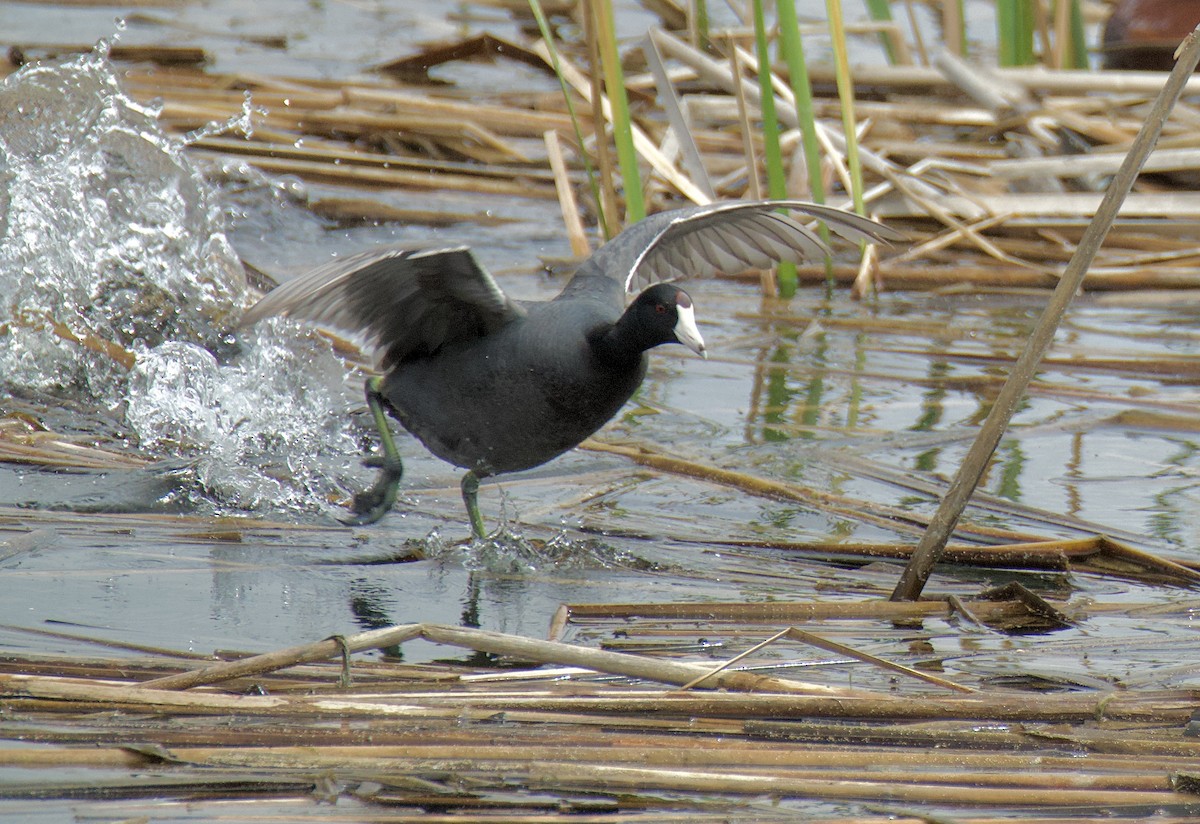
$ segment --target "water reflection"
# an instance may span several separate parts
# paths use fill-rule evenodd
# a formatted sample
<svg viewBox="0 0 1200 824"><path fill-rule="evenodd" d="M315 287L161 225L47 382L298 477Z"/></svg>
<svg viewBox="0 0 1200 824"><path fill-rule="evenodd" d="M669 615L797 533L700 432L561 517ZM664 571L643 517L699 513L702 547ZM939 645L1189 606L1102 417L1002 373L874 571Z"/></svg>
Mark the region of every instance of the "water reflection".
<svg viewBox="0 0 1200 824"><path fill-rule="evenodd" d="M739 343L750 357L751 381L741 430L744 443L776 446L778 452L756 451L755 469L840 491L862 486L861 474L834 471L848 450L881 466L907 470L938 485L956 471L967 442L989 412L1012 359L1042 308L1036 297L886 296L866 308L835 294L807 305L804 292L790 306L770 303L744 313L756 321L761 341ZM1141 414L1135 410L1186 410L1194 381L1180 381L1148 356L1148 342L1163 326L1141 318L1128 328L1112 323L1110 309L1090 306L1085 298L1072 315L1072 326L1054 352L1019 410L986 475L986 493L1045 510L1050 524L1060 512L1065 518L1097 519L1096 530L1116 528L1177 541L1194 531L1178 484L1168 490L1160 474L1191 471L1197 463L1192 439L1175 433L1115 426L1105 416ZM1168 344L1177 351L1195 352L1198 337L1173 333ZM933 498L899 489L895 502L923 508ZM777 511L769 522L781 529L795 528L797 522Z"/></svg>
<svg viewBox="0 0 1200 824"><path fill-rule="evenodd" d="M390 596L388 589L377 582L362 578L354 578L349 585L349 608L356 624L364 630L382 629L408 622L392 615L385 606ZM379 652L385 657L397 661L404 660L403 646L398 644L388 647L380 648Z"/></svg>

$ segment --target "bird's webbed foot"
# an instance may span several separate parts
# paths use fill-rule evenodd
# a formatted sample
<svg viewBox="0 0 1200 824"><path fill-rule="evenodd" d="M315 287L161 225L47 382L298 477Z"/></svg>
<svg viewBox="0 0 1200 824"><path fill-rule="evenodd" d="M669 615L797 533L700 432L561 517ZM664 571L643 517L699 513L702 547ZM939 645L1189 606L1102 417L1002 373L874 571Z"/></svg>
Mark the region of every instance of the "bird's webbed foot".
<svg viewBox="0 0 1200 824"><path fill-rule="evenodd" d="M469 470L464 475L461 482L462 495L474 538L484 539L487 535L483 519L478 506L477 497L480 483L478 475L473 471Z"/></svg>
<svg viewBox="0 0 1200 824"><path fill-rule="evenodd" d="M368 406L380 435L383 453L365 460L365 465L379 468L379 474L373 486L355 495L351 507L351 515L338 519L344 524L354 526L376 523L393 507L397 497L399 484L403 476L403 463L393 441L388 425L381 392L381 378L371 378L366 382L365 393Z"/></svg>
<svg viewBox="0 0 1200 824"><path fill-rule="evenodd" d="M351 515L338 519L344 524L352 526L371 524L381 519L393 506L397 498L399 484L403 476L403 465L399 459L392 459L383 456L376 458L367 459L364 464L378 467L380 471L375 484L369 488L355 494L351 506Z"/></svg>

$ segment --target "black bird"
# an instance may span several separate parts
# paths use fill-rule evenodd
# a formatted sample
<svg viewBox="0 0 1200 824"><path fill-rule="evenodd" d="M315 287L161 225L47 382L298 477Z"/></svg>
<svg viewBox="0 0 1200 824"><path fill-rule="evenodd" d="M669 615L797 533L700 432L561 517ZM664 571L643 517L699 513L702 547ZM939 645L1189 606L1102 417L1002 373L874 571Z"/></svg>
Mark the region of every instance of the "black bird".
<svg viewBox="0 0 1200 824"><path fill-rule="evenodd" d="M368 379L365 394L383 442L379 478L372 488L355 496L353 524L372 523L392 508L403 466L383 412L388 410L435 455L466 470L461 489L474 534L485 535L476 499L480 478L539 466L576 446L610 420L639 387L647 368L647 350L664 343L680 343L702 356L706 355L689 294L667 281L723 271L728 273L821 257L828 251L813 231L781 212L784 208L820 219L836 232L852 240L881 240L896 235L875 221L831 207L783 200L719 203L658 213L627 228L582 264L558 296L548 301L511 301L466 247L436 250L374 250L331 262L274 289L245 314L244 325L274 314L307 320L364 335L374 347L383 377ZM645 288L626 309L624 292Z"/></svg>

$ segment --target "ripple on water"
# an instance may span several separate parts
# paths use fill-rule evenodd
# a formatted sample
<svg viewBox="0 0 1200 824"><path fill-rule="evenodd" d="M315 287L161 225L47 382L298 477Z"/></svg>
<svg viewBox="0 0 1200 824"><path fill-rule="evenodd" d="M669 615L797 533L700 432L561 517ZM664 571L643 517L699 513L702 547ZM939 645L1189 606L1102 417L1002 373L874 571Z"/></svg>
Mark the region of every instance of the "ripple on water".
<svg viewBox="0 0 1200 824"><path fill-rule="evenodd" d="M505 523L496 531L484 537L455 542L446 541L436 529L419 542L425 558L438 562L459 565L468 570L500 574L524 575L566 571L647 568L654 565L634 553L598 539L575 536L560 532L547 539L528 537L521 529Z"/></svg>

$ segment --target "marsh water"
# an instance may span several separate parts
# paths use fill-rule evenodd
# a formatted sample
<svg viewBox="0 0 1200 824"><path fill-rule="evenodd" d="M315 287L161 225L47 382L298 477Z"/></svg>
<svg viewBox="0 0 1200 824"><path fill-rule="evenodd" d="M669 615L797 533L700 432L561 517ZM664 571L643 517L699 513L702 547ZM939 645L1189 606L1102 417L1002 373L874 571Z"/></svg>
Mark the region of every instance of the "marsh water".
<svg viewBox="0 0 1200 824"><path fill-rule="evenodd" d="M295 205L296 181L269 179L248 169L201 165L121 91L118 71L96 55L27 69L6 82L3 118L5 234L0 260L7 334L1 357L7 416L143 460L145 466L61 469L11 462L0 467L0 499L8 509L0 623L16 627L65 626L123 642L199 650L270 646L393 621L470 621L507 631L540 633L558 602L586 600L761 597L796 593L809 575L842 582L852 573L806 565L780 576L789 559L769 551L734 556L710 548L718 541L909 540L913 532L639 468L622 458L578 450L535 471L485 484L481 499L490 525L508 525L496 547L460 549L467 532L457 493L457 472L402 436L407 472L401 504L376 527L349 529L335 521L343 502L372 478L359 461L375 441L361 411L359 377L312 331L282 322L234 332L239 311L253 299L238 258L282 276L370 244L471 244L508 292L523 298L551 296L563 282L539 263L569 255L556 203L465 194L422 195L451 210L489 215L485 224L338 227ZM692 285L712 357L705 362L669 346L656 351L647 383L602 438L647 443L668 454L925 514L959 460L1045 299L1043 293L903 293L854 302L843 290L807 289L790 302L763 299L754 283L717 279ZM1196 433L1143 413L1189 418L1195 401L1196 303L1114 295L1079 299L1060 335L1049 365L1017 416L987 479L987 493L1029 509L992 507L975 519L1046 537L1106 531L1182 557L1195 557ZM8 3L0 12L3 29L30 53L117 36L120 42L196 43L211 55L211 69L344 77L428 40L482 27L512 33L501 14L430 16L420 4L306 4L281 10L267 3L191 6L115 19L111 11ZM73 314L91 331L136 353L134 368L52 334L37 320ZM631 6L617 16L627 35L647 26L646 12ZM469 64L449 80L465 87L495 82ZM44 645L17 632L7 643Z"/></svg>
<svg viewBox="0 0 1200 824"><path fill-rule="evenodd" d="M67 649L75 642L27 635L22 629L62 628L123 643L195 650L264 648L395 621L460 622L536 636L560 602L759 598L801 594L810 584L855 589L854 571L794 560L774 550L720 552L722 541L776 542L912 540L914 529L638 468L624 458L578 450L537 470L485 483L480 501L499 539L468 547L456 472L401 436L407 473L397 510L372 528L341 527L341 505L373 476L359 462L376 441L361 410L360 377L312 330L281 321L238 331L237 315L253 298L238 258L284 277L335 255L375 244L470 244L508 292L523 298L551 297L564 282L539 263L569 255L556 203L472 195L428 195L442 205L495 219L483 224L336 227L295 204L296 181L270 179L246 169L199 164L120 88L119 74L99 53L24 69L3 87L5 240L0 258L7 328L2 360L8 422L49 429L145 463L87 469L8 463L0 467L0 499L6 507L0 610L6 645ZM673 456L828 491L866 503L928 515L1045 301L1043 293L889 293L855 302L843 290L807 289L790 302L762 298L755 283L722 279L692 284L712 357L704 362L677 346L656 350L647 383L601 438L642 443ZM985 492L1014 506L988 506L971 520L1036 536L1111 533L1178 557L1195 558L1197 448L1189 421L1195 400L1196 306L1193 301L1102 294L1080 298L989 473ZM362 8L311 6L292 24L310 29L274 51L247 44L267 21L234 17L230 36L197 34L221 62L271 60L275 72L348 71L321 37L363 26ZM414 41L455 26L380 8L369 17L387 24L354 54L361 65ZM113 30L110 19L81 11L59 35L72 43L97 31L136 40L144 29L169 40L197 29L187 14L167 27L141 17ZM52 333L35 318L63 319L74 312L88 330L135 353L133 368ZM9 5L12 32L35 30L41 9Z"/></svg>

